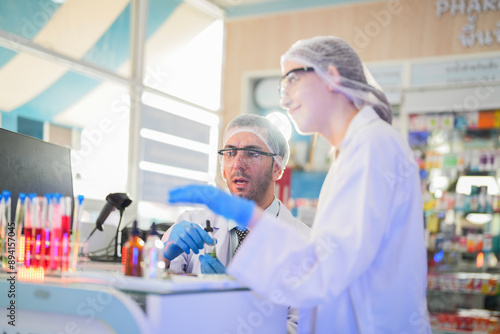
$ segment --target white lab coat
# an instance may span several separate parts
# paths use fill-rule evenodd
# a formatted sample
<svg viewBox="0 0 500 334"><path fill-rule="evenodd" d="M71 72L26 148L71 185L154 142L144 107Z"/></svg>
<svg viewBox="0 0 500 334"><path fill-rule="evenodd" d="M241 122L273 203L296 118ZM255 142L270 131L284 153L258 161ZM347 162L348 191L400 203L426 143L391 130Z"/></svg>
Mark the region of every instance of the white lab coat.
<svg viewBox="0 0 500 334"><path fill-rule="evenodd" d="M216 215L211 211L207 209L200 209L185 212L178 217L176 223L184 220L199 224L204 228L206 225L206 220L210 220L212 226L214 230L214 236L217 240L216 247L216 251L217 257L225 267L228 265L232 258L231 252L236 248L236 245L231 245L229 227L230 221L221 216ZM170 262L170 269L175 272L183 272L201 274L199 255L205 252L200 249L200 253L195 255L192 251L189 254L183 253ZM296 233L307 237L310 233L310 229L308 226L294 218L285 205L275 198L279 203L278 213L272 213L273 220L279 219L287 224ZM297 329L298 315L298 310L290 307L288 311L287 334L296 333ZM163 243L168 240L172 228L166 231L162 239Z"/></svg>
<svg viewBox="0 0 500 334"><path fill-rule="evenodd" d="M298 333L430 333L426 301L426 252L424 242L423 208L418 169L408 144L396 130L379 118L371 107L364 107L353 119L340 146L339 154L332 164L322 187L310 239L298 234L286 224L276 222L265 213L238 251L238 255L228 268L228 272L258 293L277 302L301 308ZM301 316L306 314L311 317L307 320Z"/></svg>

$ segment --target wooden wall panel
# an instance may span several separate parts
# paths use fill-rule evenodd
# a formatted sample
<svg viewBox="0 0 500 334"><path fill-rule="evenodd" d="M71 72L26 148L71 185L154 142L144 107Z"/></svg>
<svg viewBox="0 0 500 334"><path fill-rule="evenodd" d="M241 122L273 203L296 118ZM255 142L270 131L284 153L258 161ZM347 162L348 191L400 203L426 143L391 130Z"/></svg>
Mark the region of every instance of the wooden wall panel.
<svg viewBox="0 0 500 334"><path fill-rule="evenodd" d="M436 18L436 0L393 0L352 5L337 6L266 16L230 20L226 22L226 53L224 73L223 104L223 126L235 116L243 112L241 108L243 76L245 72L278 69L280 55L288 49L292 43L299 39L312 37L318 35L336 35L344 39L356 48L362 60L366 62L411 59L418 58L500 51L500 43L496 41L492 46L476 46L469 48L462 47L458 38L463 26L467 23L467 17L462 15L451 16L448 12L440 18ZM500 7L499 10L478 14L477 30L494 30L500 20ZM394 13L384 19L383 24L377 22L376 14L390 13L389 8ZM360 39L360 31L371 31L373 35L366 40Z"/></svg>

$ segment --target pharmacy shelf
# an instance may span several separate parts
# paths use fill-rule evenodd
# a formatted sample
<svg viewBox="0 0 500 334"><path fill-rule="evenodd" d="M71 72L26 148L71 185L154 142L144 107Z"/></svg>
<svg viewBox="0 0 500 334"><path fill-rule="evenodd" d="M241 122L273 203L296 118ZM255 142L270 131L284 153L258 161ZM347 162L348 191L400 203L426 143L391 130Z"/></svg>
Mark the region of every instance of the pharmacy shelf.
<svg viewBox="0 0 500 334"><path fill-rule="evenodd" d="M448 330L432 328L432 333L435 334L459 334L463 333L472 334L485 334L485 332L476 332L464 330Z"/></svg>
<svg viewBox="0 0 500 334"><path fill-rule="evenodd" d="M497 297L500 295L491 295L485 294L481 292L477 291L457 290L447 290L433 289L429 289L428 287L427 291L431 293L440 293L457 294L476 295L480 296L489 297Z"/></svg>

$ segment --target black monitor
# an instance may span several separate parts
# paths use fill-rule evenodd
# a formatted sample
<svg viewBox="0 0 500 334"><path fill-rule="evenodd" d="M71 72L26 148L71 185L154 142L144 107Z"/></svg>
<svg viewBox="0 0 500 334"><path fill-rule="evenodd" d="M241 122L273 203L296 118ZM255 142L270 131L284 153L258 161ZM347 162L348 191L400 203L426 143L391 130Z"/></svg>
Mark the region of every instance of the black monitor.
<svg viewBox="0 0 500 334"><path fill-rule="evenodd" d="M64 196L69 196L73 198L73 190L71 166L70 149L43 141L35 138L0 128L0 191L7 190L11 192L12 204L12 220L14 219L15 209L20 191L26 194L35 193L39 196L43 196L47 193L60 193Z"/></svg>

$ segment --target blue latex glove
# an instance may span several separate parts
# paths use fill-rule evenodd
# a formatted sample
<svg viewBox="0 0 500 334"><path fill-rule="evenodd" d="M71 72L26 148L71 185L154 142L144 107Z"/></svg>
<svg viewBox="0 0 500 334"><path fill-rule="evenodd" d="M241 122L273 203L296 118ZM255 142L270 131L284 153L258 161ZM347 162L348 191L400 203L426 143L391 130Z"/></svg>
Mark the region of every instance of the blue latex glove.
<svg viewBox="0 0 500 334"><path fill-rule="evenodd" d="M204 249L204 243L212 244L213 240L209 235L200 225L190 222L184 220L176 224L171 227L172 230L166 243L164 249L164 257L171 261L184 252L189 254L191 250L196 254L198 254L200 249Z"/></svg>
<svg viewBox="0 0 500 334"><path fill-rule="evenodd" d="M231 195L215 187L206 185L190 185L174 189L169 192L169 203L191 203L204 204L215 213L223 216L228 219L234 220L240 228L246 228L252 216L255 206L255 202L247 199Z"/></svg>
<svg viewBox="0 0 500 334"><path fill-rule="evenodd" d="M199 257L201 269L202 274L224 274L226 273L226 269L224 265L222 264L218 258L214 259L211 255L207 254L205 255L200 255Z"/></svg>

